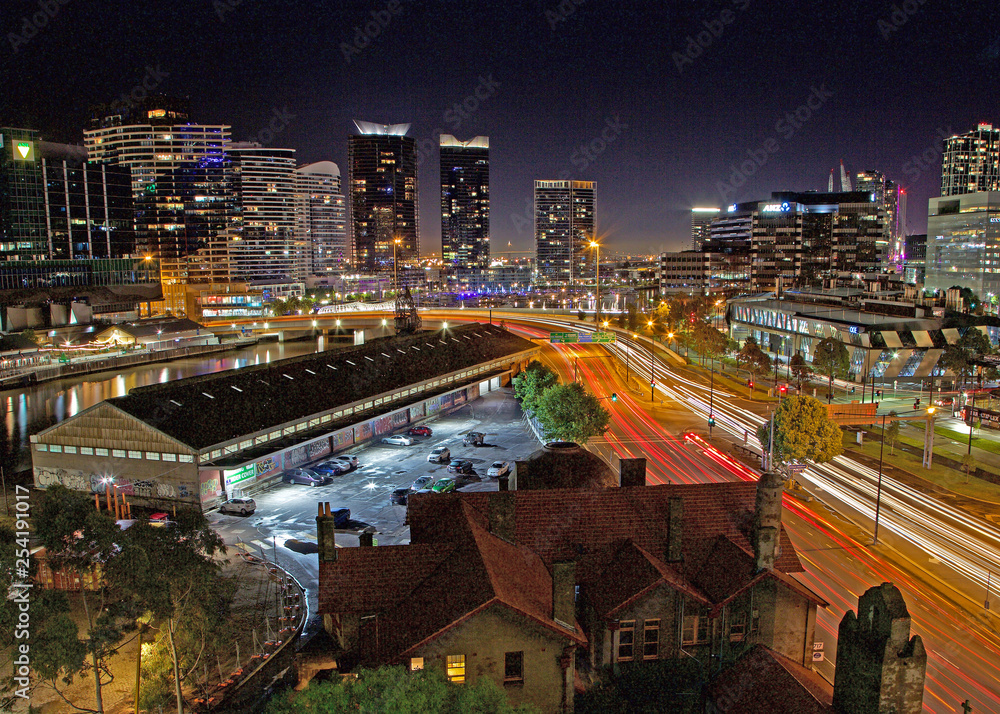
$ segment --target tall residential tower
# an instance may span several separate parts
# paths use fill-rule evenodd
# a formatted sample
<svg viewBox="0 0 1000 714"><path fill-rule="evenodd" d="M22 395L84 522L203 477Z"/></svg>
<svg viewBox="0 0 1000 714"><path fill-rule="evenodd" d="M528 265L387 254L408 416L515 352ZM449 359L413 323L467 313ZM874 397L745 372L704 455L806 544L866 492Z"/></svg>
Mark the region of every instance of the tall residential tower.
<svg viewBox="0 0 1000 714"><path fill-rule="evenodd" d="M351 232L358 269L371 272L393 272L394 261L403 264L419 257L419 225L416 142L406 135L410 124L384 125L362 121L354 121L359 133L349 136L348 153L349 203Z"/></svg>
<svg viewBox="0 0 1000 714"><path fill-rule="evenodd" d="M489 182L489 137L479 136L467 141L459 141L453 135L441 134L440 139L441 199L442 221L442 257L445 265L462 268L488 268L490 263Z"/></svg>
<svg viewBox="0 0 1000 714"><path fill-rule="evenodd" d="M308 259L308 274L318 276L327 275L349 268L352 264L351 242L347 240L346 223L346 205L341 186L341 173L336 163L325 161L302 166L296 169L296 232L299 239L305 242Z"/></svg>
<svg viewBox="0 0 1000 714"><path fill-rule="evenodd" d="M980 192L994 192L1000 190L1000 128L996 129L990 124L980 123L975 130L945 139L942 163L941 197Z"/></svg>
<svg viewBox="0 0 1000 714"><path fill-rule="evenodd" d="M534 222L538 278L544 282L565 283L572 286L578 281L593 276L596 257L589 247L590 241L595 240L596 182L590 181L555 180L536 180L534 186Z"/></svg>

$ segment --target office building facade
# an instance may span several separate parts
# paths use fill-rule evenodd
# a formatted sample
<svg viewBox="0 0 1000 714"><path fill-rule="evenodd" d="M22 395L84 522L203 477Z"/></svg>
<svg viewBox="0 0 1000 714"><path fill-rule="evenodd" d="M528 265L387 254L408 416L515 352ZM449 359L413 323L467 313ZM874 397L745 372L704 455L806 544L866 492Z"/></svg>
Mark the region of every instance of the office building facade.
<svg viewBox="0 0 1000 714"><path fill-rule="evenodd" d="M904 269L904 279L907 284L924 285L926 278L926 262L927 234L913 234L905 236L903 261Z"/></svg>
<svg viewBox="0 0 1000 714"><path fill-rule="evenodd" d="M489 156L489 137L479 136L467 141L459 141L453 135L441 134L440 139L441 208L442 214L442 258L444 265L456 268L479 269L487 268L490 263Z"/></svg>
<svg viewBox="0 0 1000 714"><path fill-rule="evenodd" d="M536 251L537 281L544 283L560 283L573 287L595 276L596 252L589 247L590 242L596 239L596 181L536 180L534 186L534 224Z"/></svg>
<svg viewBox="0 0 1000 714"><path fill-rule="evenodd" d="M419 258L419 218L416 144L414 138L406 136L410 124L384 125L356 120L357 134L350 135L348 146L348 166L350 225L357 268L370 272L390 272Z"/></svg>
<svg viewBox="0 0 1000 714"><path fill-rule="evenodd" d="M1000 191L1000 128L994 128L991 124L981 123L972 131L945 139L942 160L941 197L953 196L971 193Z"/></svg>
<svg viewBox="0 0 1000 714"><path fill-rule="evenodd" d="M929 200L928 215L928 230L926 242L926 289L944 291L953 286L968 287L983 300L991 304L993 297L1000 295L1000 192L980 192L958 195L937 197Z"/></svg>
<svg viewBox="0 0 1000 714"><path fill-rule="evenodd" d="M330 275L350 268L353 264L352 243L347 239L346 216L346 204L342 189L340 169L336 163L326 161L301 166L295 170L296 182L295 209L296 231L298 240L304 243L307 257L307 271L309 275L318 276Z"/></svg>
<svg viewBox="0 0 1000 714"><path fill-rule="evenodd" d="M295 149L268 148L257 145L234 143L229 153L232 167L233 187L239 214L238 228L232 243L233 272L236 279L250 283L301 283L305 280L307 260L305 243L296 234L295 206L297 177L295 171Z"/></svg>
<svg viewBox="0 0 1000 714"><path fill-rule="evenodd" d="M721 209L716 207L692 207L691 222L692 250L700 251L709 240L711 235L711 228L712 222L720 216Z"/></svg>
<svg viewBox="0 0 1000 714"><path fill-rule="evenodd" d="M905 194L896 183L877 170L869 170L856 173L854 184L855 191L869 193L873 198L876 204L882 208L885 214L883 222L884 238L877 244L880 260L885 265L901 270L903 249L902 238L904 234L903 221L905 217L902 212L905 207Z"/></svg>
<svg viewBox="0 0 1000 714"><path fill-rule="evenodd" d="M47 238L45 224L44 187L40 162L37 157L38 134L34 130L6 127L0 129L0 261L37 261L47 258Z"/></svg>

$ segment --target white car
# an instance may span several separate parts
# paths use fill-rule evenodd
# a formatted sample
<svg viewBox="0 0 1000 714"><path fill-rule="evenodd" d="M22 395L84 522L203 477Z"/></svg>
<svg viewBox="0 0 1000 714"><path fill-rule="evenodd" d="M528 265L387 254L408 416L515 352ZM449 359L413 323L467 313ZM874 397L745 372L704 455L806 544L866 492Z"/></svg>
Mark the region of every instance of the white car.
<svg viewBox="0 0 1000 714"><path fill-rule="evenodd" d="M219 507L219 513L233 513L241 515L246 515L255 511L256 504L253 498L233 498L222 503Z"/></svg>
<svg viewBox="0 0 1000 714"><path fill-rule="evenodd" d="M329 460L335 463L342 464L344 465L346 471L351 471L358 467L359 463L357 456L351 455L340 455Z"/></svg>
<svg viewBox="0 0 1000 714"><path fill-rule="evenodd" d="M494 461L487 472L487 476L496 478L509 475L510 471L510 466L509 462L503 461Z"/></svg>
<svg viewBox="0 0 1000 714"><path fill-rule="evenodd" d="M407 446L412 445L413 439L404 435L394 435L392 436L381 438L381 443L391 445Z"/></svg>
<svg viewBox="0 0 1000 714"><path fill-rule="evenodd" d="M429 453L427 459L428 462L437 463L447 463L450 459L450 450L445 446L438 446Z"/></svg>

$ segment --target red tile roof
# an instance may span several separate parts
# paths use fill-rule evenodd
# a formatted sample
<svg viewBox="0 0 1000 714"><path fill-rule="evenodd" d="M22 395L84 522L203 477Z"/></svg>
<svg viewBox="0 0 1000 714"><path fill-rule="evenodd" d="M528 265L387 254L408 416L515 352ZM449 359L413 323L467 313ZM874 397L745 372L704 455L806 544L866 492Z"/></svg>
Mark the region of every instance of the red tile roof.
<svg viewBox="0 0 1000 714"><path fill-rule="evenodd" d="M758 645L713 679L708 688L708 696L718 710L731 714L833 714L837 712L832 705L832 686L814 672L763 646Z"/></svg>
<svg viewBox="0 0 1000 714"><path fill-rule="evenodd" d="M448 536L444 543L339 549L337 563L320 563L320 611L324 613L352 613L377 616L365 624L371 634L367 659L383 662L403 660L409 651L489 607L502 607L516 612L567 640L583 645L587 643L578 624L572 632L552 620L552 579L542 561L527 549L507 543L489 533L477 523L470 509L456 500L451 510L453 516L442 529Z"/></svg>

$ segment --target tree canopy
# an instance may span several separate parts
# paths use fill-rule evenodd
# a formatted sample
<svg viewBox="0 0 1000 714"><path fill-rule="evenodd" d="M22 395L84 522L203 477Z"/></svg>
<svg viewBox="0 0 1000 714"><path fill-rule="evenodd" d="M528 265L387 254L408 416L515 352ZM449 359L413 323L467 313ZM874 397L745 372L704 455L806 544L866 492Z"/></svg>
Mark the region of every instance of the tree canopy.
<svg viewBox="0 0 1000 714"><path fill-rule="evenodd" d="M782 462L808 460L819 463L830 461L843 452L842 435L840 427L830 419L826 407L817 399L807 396L790 396L782 400L774 414L774 460ZM759 431L762 449L767 451L770 443L770 423L766 422Z"/></svg>
<svg viewBox="0 0 1000 714"><path fill-rule="evenodd" d="M770 358L760 349L755 338L748 336L745 341L737 356L737 365L749 370L753 375L760 376L766 374L770 371L772 364Z"/></svg>
<svg viewBox="0 0 1000 714"><path fill-rule="evenodd" d="M535 414L541 426L546 439L570 441L585 445L589 438L603 434L610 424L610 413L601 405L600 400L586 392L581 384L575 383L564 385L556 385L546 390L538 401Z"/></svg>
<svg viewBox="0 0 1000 714"><path fill-rule="evenodd" d="M544 391L558 383L557 375L553 371L537 360L533 360L527 365L526 369L513 379L515 397L521 400L523 409L533 413L537 411L537 403Z"/></svg>
<svg viewBox="0 0 1000 714"><path fill-rule="evenodd" d="M956 343L946 347L940 358L940 365L964 379L973 374L976 362L986 355L992 354L994 350L989 339L982 331L975 327L969 327Z"/></svg>
<svg viewBox="0 0 1000 714"><path fill-rule="evenodd" d="M813 358L813 365L816 370L827 377L831 388L833 379L846 377L850 362L849 354L845 345L839 339L828 337L820 341L817 346Z"/></svg>
<svg viewBox="0 0 1000 714"><path fill-rule="evenodd" d="M800 387L804 380L808 378L812 371L811 367L807 364L801 352L798 352L790 358L789 364L789 368Z"/></svg>

